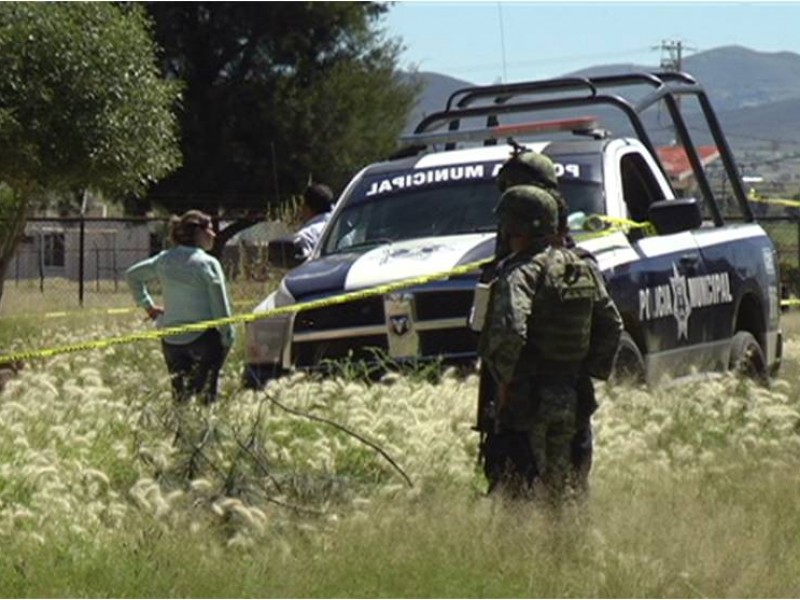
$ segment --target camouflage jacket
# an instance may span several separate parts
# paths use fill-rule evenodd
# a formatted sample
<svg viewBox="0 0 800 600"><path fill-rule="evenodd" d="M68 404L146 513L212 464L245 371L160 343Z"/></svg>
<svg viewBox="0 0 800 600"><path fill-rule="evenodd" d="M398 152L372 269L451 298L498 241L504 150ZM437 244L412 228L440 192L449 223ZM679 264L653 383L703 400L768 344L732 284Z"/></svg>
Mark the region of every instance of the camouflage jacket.
<svg viewBox="0 0 800 600"><path fill-rule="evenodd" d="M614 360L624 326L622 318L615 303L607 291L603 276L593 255L584 250L575 247L573 251L589 265L598 284L597 294L593 308L590 344L590 349L584 364L584 371L596 379L607 380L611 374Z"/></svg>
<svg viewBox="0 0 800 600"><path fill-rule="evenodd" d="M572 251L565 248L550 248L535 254L531 252L514 254L499 262L492 285L486 319L479 342L479 354L495 380L500 383L509 383L514 380L535 375L538 366L545 362L578 371L583 364L593 365L591 372L594 376L603 375L603 367L609 367L618 343L622 322L614 303L608 295L599 272Z"/></svg>

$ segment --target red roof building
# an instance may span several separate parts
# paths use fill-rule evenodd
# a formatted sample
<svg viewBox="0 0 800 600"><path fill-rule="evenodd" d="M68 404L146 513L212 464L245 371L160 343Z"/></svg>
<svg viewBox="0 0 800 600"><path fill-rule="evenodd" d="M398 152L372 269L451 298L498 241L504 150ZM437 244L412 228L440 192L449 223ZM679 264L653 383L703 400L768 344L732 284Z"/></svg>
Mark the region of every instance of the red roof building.
<svg viewBox="0 0 800 600"><path fill-rule="evenodd" d="M694 178L692 169L685 151L683 147L679 145L663 147L657 149L658 154L663 166L667 173L674 183L682 183L682 188L690 185ZM716 146L711 145L709 146L698 146L697 150L701 163L704 167L720 157L720 153Z"/></svg>

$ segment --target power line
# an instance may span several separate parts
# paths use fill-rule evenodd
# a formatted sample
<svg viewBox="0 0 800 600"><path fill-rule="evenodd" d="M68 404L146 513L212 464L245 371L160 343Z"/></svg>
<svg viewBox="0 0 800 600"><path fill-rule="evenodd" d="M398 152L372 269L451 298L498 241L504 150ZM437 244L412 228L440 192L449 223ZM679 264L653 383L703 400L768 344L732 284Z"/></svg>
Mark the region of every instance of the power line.
<svg viewBox="0 0 800 600"><path fill-rule="evenodd" d="M556 57L552 57L519 61L506 62L505 65L511 68L517 68L529 66L546 65L592 59L597 60L608 58L638 55L648 52L652 48L648 47L639 47L641 48L631 49L614 53L573 55ZM484 64L479 64L447 66L437 67L437 72L448 73L457 71L463 73L493 70L497 68L497 63L486 63Z"/></svg>
<svg viewBox="0 0 800 600"><path fill-rule="evenodd" d="M684 50L691 51L695 51L697 48L685 46L682 40L662 40L661 45L650 48L655 50L660 49L662 52L660 67L668 71L682 71L683 65L683 54Z"/></svg>

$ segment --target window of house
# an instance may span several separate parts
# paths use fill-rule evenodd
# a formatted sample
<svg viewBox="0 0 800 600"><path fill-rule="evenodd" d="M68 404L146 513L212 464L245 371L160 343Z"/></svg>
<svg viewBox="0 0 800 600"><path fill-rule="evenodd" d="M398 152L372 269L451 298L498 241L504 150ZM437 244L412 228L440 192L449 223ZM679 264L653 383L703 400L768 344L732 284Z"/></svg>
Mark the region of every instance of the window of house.
<svg viewBox="0 0 800 600"><path fill-rule="evenodd" d="M65 238L64 233L58 233L45 233L43 236L43 265L47 267L65 267Z"/></svg>

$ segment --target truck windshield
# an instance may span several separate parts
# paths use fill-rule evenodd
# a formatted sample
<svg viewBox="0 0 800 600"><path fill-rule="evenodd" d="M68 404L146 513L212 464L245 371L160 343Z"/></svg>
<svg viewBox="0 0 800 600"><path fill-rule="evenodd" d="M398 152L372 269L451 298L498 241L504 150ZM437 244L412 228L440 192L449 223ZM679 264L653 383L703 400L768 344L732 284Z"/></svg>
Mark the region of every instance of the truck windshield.
<svg viewBox="0 0 800 600"><path fill-rule="evenodd" d="M499 197L494 177L489 176L443 182L433 185L406 185L415 172L411 171L364 178L349 195L341 200L346 203L327 229L322 254L362 251L381 244L427 237L437 237L482 232L495 232L496 221L493 211ZM602 192L599 182L562 178L560 185L572 212L582 212L587 215L604 212ZM387 182L381 191L378 181ZM400 184L393 187L391 181Z"/></svg>
<svg viewBox="0 0 800 600"><path fill-rule="evenodd" d="M496 228L493 210L498 198L497 188L492 180L488 180L422 189L405 190L365 202L352 202L345 206L331 226L325 245L324 254L353 250L383 243L435 236L437 237L483 231L490 232Z"/></svg>

